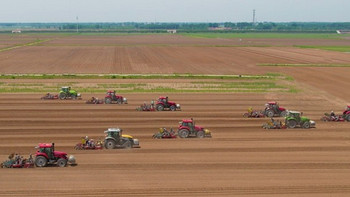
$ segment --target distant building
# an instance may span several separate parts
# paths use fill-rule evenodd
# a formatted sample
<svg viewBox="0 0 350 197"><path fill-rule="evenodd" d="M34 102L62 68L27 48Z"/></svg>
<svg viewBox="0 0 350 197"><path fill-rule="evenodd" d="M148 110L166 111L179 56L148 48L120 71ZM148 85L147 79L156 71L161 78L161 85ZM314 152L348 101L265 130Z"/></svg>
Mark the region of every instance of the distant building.
<svg viewBox="0 0 350 197"><path fill-rule="evenodd" d="M177 32L177 30L175 29L171 29L166 31L168 32L166 33L176 34Z"/></svg>
<svg viewBox="0 0 350 197"><path fill-rule="evenodd" d="M12 30L12 33L21 33L21 30Z"/></svg>
<svg viewBox="0 0 350 197"><path fill-rule="evenodd" d="M336 30L337 34L350 34L350 30L337 30L337 32Z"/></svg>

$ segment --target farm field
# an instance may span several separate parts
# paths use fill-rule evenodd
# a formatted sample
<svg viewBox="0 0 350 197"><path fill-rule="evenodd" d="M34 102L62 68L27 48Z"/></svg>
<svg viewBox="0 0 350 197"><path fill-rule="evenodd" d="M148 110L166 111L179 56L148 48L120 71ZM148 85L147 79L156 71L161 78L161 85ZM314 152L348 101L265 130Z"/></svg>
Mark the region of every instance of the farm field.
<svg viewBox="0 0 350 197"><path fill-rule="evenodd" d="M42 142L55 142L57 150L68 152L77 158L78 166L64 168L0 169L0 188L0 196L46 196L57 193L59 188L60 195L77 196L84 194L92 196L260 196L350 196L349 165L350 139L348 122L324 122L318 121L324 113L333 110L338 114L350 103L349 80L350 67L335 67L341 65L350 65L350 53L318 49L324 47L334 47L347 48L350 44L348 37L335 35L273 35L267 34L259 36L247 35L240 37L236 35L208 35L126 34L32 34L14 35L0 34L0 161L5 160L10 153L16 152L26 156L35 152L34 146ZM260 127L269 119L246 119L241 116L248 108L263 109L266 101L277 100L282 107L292 110L303 111L304 115L316 121L316 129L265 130ZM140 140L141 149L122 150L77 151L72 148L86 135L96 140L104 138L104 130L110 127L121 127L125 134L129 134ZM195 118L196 123L211 130L214 138L202 139L155 140L150 137L162 127L175 128L183 118ZM169 99L181 104L182 111L170 112L139 112L134 109L143 103L167 94ZM115 89L128 99L128 105L88 105L84 102L92 96L103 98L106 89ZM65 84L82 93L83 100L71 101L51 100L39 100L47 92L57 93ZM60 75L50 78L49 74L72 74L67 77ZM159 74L153 78L137 74ZM125 79L119 74L136 74ZM42 74L36 78L30 74Z"/></svg>

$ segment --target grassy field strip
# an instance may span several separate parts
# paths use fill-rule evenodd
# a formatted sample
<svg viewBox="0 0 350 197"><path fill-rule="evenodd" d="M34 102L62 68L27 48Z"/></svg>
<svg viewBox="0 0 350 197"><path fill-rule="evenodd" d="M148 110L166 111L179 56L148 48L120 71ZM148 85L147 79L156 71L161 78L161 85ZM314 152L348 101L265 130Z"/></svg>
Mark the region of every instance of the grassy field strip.
<svg viewBox="0 0 350 197"><path fill-rule="evenodd" d="M286 80L294 80L290 76L274 73L267 73L264 75L215 75L193 74L1 74L0 79L229 79L227 80L234 79L264 79L271 80L275 79L275 80L279 79Z"/></svg>
<svg viewBox="0 0 350 197"><path fill-rule="evenodd" d="M13 46L0 49L0 52L8 51L11 50L23 47L37 45L41 43L46 42L51 40L53 39L47 39L43 40L36 40L36 41L23 44L21 44Z"/></svg>
<svg viewBox="0 0 350 197"><path fill-rule="evenodd" d="M350 64L258 64L258 66L263 66L280 67L350 67Z"/></svg>
<svg viewBox="0 0 350 197"><path fill-rule="evenodd" d="M334 33L335 34L316 33L226 33L222 32L224 33L180 33L180 35L189 36L189 37L198 38L228 38L226 39L235 38L276 38L295 39L343 39L341 38L345 36Z"/></svg>
<svg viewBox="0 0 350 197"><path fill-rule="evenodd" d="M350 52L350 46L294 46L296 47L310 49L316 49L327 50L331 51L344 52Z"/></svg>
<svg viewBox="0 0 350 197"><path fill-rule="evenodd" d="M148 82L146 79L144 83L101 83L73 82L59 83L55 82L35 83L18 83L14 80L13 82L0 82L0 93L23 92L31 93L29 92L45 93L50 92L54 93L59 91L60 87L65 86L69 86L82 93L103 93L109 89L115 89L119 92L124 93L145 93L149 92L168 93L172 93L176 92L180 93L187 92L191 93L200 92L216 93L223 92L252 92L256 93L271 92L288 92L293 93L298 91L289 83L284 83L283 80L248 80L244 81L240 80L234 80L217 82L203 80L199 81L193 81L177 83L162 81L164 82L156 82L152 81Z"/></svg>

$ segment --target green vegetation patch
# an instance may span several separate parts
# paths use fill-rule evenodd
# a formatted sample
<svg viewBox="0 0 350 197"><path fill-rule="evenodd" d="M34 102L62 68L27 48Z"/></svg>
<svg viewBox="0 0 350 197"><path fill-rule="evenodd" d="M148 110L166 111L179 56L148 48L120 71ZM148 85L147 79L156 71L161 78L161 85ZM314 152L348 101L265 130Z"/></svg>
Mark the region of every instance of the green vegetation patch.
<svg viewBox="0 0 350 197"><path fill-rule="evenodd" d="M258 64L258 66L264 66L281 67L350 67L350 64Z"/></svg>
<svg viewBox="0 0 350 197"><path fill-rule="evenodd" d="M295 46L300 48L315 49L327 50L331 51L344 52L350 52L350 46Z"/></svg>
<svg viewBox="0 0 350 197"><path fill-rule="evenodd" d="M181 33L181 35L197 38L228 38L226 39L235 38L259 38L274 39L272 38L281 39L340 39L343 37L342 36L338 34L320 33Z"/></svg>

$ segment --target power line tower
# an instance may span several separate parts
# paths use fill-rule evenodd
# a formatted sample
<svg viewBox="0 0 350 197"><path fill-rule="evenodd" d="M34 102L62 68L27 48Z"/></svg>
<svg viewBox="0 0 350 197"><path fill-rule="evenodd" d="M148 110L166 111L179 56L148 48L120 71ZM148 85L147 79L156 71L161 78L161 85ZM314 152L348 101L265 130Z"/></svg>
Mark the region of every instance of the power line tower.
<svg viewBox="0 0 350 197"><path fill-rule="evenodd" d="M256 10L254 8L253 13L253 25L257 24L256 23Z"/></svg>
<svg viewBox="0 0 350 197"><path fill-rule="evenodd" d="M79 21L78 16L76 16L76 22L77 20L76 29L78 34L79 32L79 24L77 23L79 23L78 19Z"/></svg>

